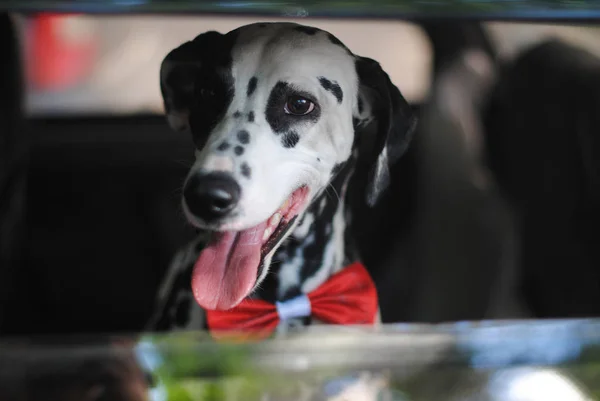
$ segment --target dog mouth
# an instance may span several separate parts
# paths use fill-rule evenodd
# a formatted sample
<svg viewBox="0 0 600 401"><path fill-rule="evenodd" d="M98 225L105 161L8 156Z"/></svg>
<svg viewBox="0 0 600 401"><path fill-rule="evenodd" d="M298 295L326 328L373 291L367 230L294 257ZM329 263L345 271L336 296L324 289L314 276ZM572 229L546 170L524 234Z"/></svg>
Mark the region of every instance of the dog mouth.
<svg viewBox="0 0 600 401"><path fill-rule="evenodd" d="M233 308L249 295L256 283L264 268L265 258L273 252L289 231L305 204L308 197L308 187L302 186L294 191L278 209L266 220L254 226L244 230L238 231L214 232L213 237L209 243L199 256L194 266L192 277L192 290L197 303L203 308L209 310L225 310Z"/></svg>

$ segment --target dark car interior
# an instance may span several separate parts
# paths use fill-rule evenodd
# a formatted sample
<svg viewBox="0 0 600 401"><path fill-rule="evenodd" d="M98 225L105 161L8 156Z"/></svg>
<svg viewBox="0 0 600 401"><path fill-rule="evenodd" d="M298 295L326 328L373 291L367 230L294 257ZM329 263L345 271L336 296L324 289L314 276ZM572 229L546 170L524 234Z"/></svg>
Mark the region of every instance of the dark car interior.
<svg viewBox="0 0 600 401"><path fill-rule="evenodd" d="M392 187L374 210L358 204L357 227L358 246L377 283L382 299L394 300L381 305L383 322L435 322L524 317L543 318L597 316L600 311L600 279L596 229L600 201L597 126L599 57L564 41L554 40L526 48L508 62L501 60L483 24L425 21L419 23L432 45L431 93L422 102L411 104L419 116L418 134L407 155L394 167ZM158 285L176 249L194 236L179 207L180 186L193 157L190 138L171 133L162 114L31 116L21 107L24 83L13 21L5 14L1 19L2 54L11 55L1 64L0 167L0 331L3 335L126 332L142 330L152 310ZM353 191L360 191L366 177L360 174Z"/></svg>

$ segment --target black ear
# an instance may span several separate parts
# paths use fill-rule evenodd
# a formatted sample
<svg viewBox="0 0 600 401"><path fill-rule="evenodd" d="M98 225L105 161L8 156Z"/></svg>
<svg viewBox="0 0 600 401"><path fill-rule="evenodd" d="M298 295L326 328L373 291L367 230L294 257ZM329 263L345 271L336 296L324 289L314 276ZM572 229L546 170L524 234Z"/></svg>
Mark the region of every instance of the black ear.
<svg viewBox="0 0 600 401"><path fill-rule="evenodd" d="M209 31L198 36L193 40L183 44L169 52L162 62L160 70L160 87L169 124L175 131L184 131L189 129L188 115L194 104L196 94L196 80L203 68L207 68L207 64L215 64L219 62L219 57L224 56L217 46L223 42L224 35L215 31Z"/></svg>
<svg viewBox="0 0 600 401"><path fill-rule="evenodd" d="M356 113L357 128L357 135L361 135L364 127L374 125L376 133L369 151L371 155L372 164L367 185L366 201L369 206L374 206L385 189L390 185L390 167L406 152L415 130L416 119L408 103L403 97L398 89L391 81L388 75L381 67L379 63L369 58L357 57L356 62L356 68L359 80L359 95Z"/></svg>

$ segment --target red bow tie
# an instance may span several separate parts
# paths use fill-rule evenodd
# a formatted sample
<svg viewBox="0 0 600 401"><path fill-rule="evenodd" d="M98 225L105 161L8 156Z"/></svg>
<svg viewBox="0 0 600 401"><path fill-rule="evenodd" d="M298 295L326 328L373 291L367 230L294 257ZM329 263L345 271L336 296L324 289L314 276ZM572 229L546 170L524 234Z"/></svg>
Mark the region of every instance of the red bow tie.
<svg viewBox="0 0 600 401"><path fill-rule="evenodd" d="M368 272L361 263L355 263L343 269L331 277L323 284L311 293L294 298L284 302L278 302L274 305L265 301L253 299L246 299L237 306L231 309L222 311L216 310L206 311L207 321L212 334L215 338L262 339L270 336L281 320L293 318L311 316L326 323L344 325L375 324L378 307L378 300L375 286Z"/></svg>

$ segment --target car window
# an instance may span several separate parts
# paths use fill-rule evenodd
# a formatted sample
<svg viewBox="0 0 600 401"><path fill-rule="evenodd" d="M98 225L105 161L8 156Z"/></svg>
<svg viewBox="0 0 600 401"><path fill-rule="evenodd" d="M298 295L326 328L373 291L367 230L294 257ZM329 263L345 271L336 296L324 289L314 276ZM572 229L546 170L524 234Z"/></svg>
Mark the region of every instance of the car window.
<svg viewBox="0 0 600 401"><path fill-rule="evenodd" d="M159 113L163 111L158 79L161 60L171 49L205 31L216 30L224 33L239 26L258 21L245 17L204 17L124 16L114 17L66 15L42 15L21 20L21 28L28 83L27 110L30 115L85 114L126 114L142 112ZM407 22L304 19L300 23L322 28L334 34L357 54L378 60L410 102L421 102L426 95L429 87L432 53L428 37L419 26ZM261 18L265 22L276 20Z"/></svg>

